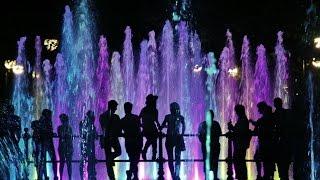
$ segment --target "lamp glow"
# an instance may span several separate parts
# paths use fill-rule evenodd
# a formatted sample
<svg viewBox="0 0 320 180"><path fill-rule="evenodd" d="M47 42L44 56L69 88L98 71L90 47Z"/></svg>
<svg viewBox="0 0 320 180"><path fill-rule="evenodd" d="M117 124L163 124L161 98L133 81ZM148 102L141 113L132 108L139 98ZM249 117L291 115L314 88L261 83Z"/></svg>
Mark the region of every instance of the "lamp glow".
<svg viewBox="0 0 320 180"><path fill-rule="evenodd" d="M34 71L32 72L32 76L35 80L36 77L36 79L40 78L40 74L38 74Z"/></svg>
<svg viewBox="0 0 320 180"><path fill-rule="evenodd" d="M232 69L229 69L228 72L231 77L237 77L239 73L239 69L236 67Z"/></svg>
<svg viewBox="0 0 320 180"><path fill-rule="evenodd" d="M315 68L320 68L320 60L317 60L314 58L313 57L312 64Z"/></svg>
<svg viewBox="0 0 320 180"><path fill-rule="evenodd" d="M202 66L199 66L197 63L193 68L193 72L197 73L201 72L202 68Z"/></svg>
<svg viewBox="0 0 320 180"><path fill-rule="evenodd" d="M315 47L319 49L320 49L320 37L318 37L314 39Z"/></svg>
<svg viewBox="0 0 320 180"><path fill-rule="evenodd" d="M14 74L19 75L23 73L24 71L24 67L21 65L15 65L12 69Z"/></svg>
<svg viewBox="0 0 320 180"><path fill-rule="evenodd" d="M4 64L5 68L9 70L9 69L13 69L13 68L16 64L16 60L6 60Z"/></svg>
<svg viewBox="0 0 320 180"><path fill-rule="evenodd" d="M47 50L52 51L56 50L58 46L58 42L59 44L58 40L54 39L45 39L44 42L45 47L46 45Z"/></svg>

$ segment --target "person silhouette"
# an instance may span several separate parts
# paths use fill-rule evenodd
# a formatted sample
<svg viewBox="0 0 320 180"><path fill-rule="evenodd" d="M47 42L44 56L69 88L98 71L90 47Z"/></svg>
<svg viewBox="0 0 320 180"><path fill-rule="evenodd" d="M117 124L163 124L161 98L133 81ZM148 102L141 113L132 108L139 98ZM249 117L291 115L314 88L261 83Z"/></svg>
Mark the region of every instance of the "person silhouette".
<svg viewBox="0 0 320 180"><path fill-rule="evenodd" d="M72 175L72 164L73 144L73 139L72 135L73 135L71 126L69 124L69 119L67 115L65 114L61 114L59 117L62 124L59 126L58 127L59 144L58 149L60 160L60 165L59 169L60 175L60 179L62 179L63 175L64 164L66 163L67 165L69 180L71 179Z"/></svg>
<svg viewBox="0 0 320 180"><path fill-rule="evenodd" d="M96 165L95 152L95 140L98 139L98 135L94 124L95 118L94 112L90 110L86 113L84 120L80 121L79 128L80 134L80 138L81 142L80 143L81 151L80 172L81 179L83 179L84 169L84 164L86 160L88 162L87 166L88 178L90 180L95 180L96 178L95 163Z"/></svg>
<svg viewBox="0 0 320 180"><path fill-rule="evenodd" d="M24 128L24 132L22 136L24 142L25 150L24 152L26 161L29 163L29 142L28 144L30 137L31 139L31 136L29 132L29 128Z"/></svg>
<svg viewBox="0 0 320 180"><path fill-rule="evenodd" d="M283 108L283 104L282 99L278 97L274 99L274 104L275 110L273 114L276 123L278 139L277 142L277 147L279 147L278 156L277 154L276 162L278 166L279 172L279 176L281 180L287 180L289 179L289 175L288 175L290 163L292 157L291 142L290 144L291 136L290 130L291 128L291 124L289 116L289 110Z"/></svg>
<svg viewBox="0 0 320 180"><path fill-rule="evenodd" d="M257 179L267 179L265 180L272 179L273 179L274 169L274 159L272 153L272 148L274 147L275 143L275 123L272 116L272 108L269 106L264 102L259 102L257 105L259 113L263 116L256 121L249 120L249 122L255 126L255 133L257 134L259 142L255 156L255 159L258 160L257 165L258 175L257 174ZM263 166L263 170L264 174L263 178L261 176L261 163L258 161L262 159Z"/></svg>
<svg viewBox="0 0 320 180"><path fill-rule="evenodd" d="M40 174L40 178L41 180L44 175L46 179L48 179L46 169L46 153L48 153L51 159L52 163L53 172L54 178L56 180L58 179L57 174L57 170L56 157L54 147L53 138L56 134L53 132L52 121L52 111L48 109L44 109L41 116L39 120L39 126L40 146Z"/></svg>
<svg viewBox="0 0 320 180"><path fill-rule="evenodd" d="M41 148L40 133L40 122L39 120L35 120L31 122L31 128L33 132L32 135L32 144L33 150L32 155L34 159L34 165L35 165L38 177L38 179L42 179L41 175L43 174L42 169L40 169L40 152Z"/></svg>
<svg viewBox="0 0 320 180"><path fill-rule="evenodd" d="M118 136L119 137L121 133L120 121L120 117L116 114L115 113L117 109L118 103L114 100L110 100L108 103L108 107L107 111L100 115L100 125L103 131L104 141L103 141L105 152L107 170L109 179L111 180L115 180L115 177L113 169L114 163L114 159L121 155L121 148ZM113 153L112 151L113 148Z"/></svg>
<svg viewBox="0 0 320 180"><path fill-rule="evenodd" d="M247 117L245 113L245 107L239 104L235 106L235 111L238 118L236 124L233 126L231 122L228 123L228 128L231 134L233 142L233 146L234 150L233 154L234 160L234 166L237 180L247 180L247 170L245 158L246 156L246 150L249 148L250 142L251 137L249 127L249 122Z"/></svg>
<svg viewBox="0 0 320 180"><path fill-rule="evenodd" d="M146 105L141 111L139 117L140 117L142 121L143 133L146 139L146 141L144 147L142 151L142 156L145 161L147 158L147 153L148 149L152 144L152 160L156 160L157 148L157 141L160 124L158 120L158 111L156 106L158 97L151 94L149 94L146 98Z"/></svg>
<svg viewBox="0 0 320 180"><path fill-rule="evenodd" d="M127 179L130 180L132 179L132 174L134 180L138 180L138 163L140 156L142 148L143 143L143 139L141 129L141 123L139 117L136 115L131 113L133 105L129 101L124 104L125 115L121 120L122 128L124 133L125 141L125 146L130 162L130 168L127 172Z"/></svg>
<svg viewBox="0 0 320 180"><path fill-rule="evenodd" d="M185 132L185 122L184 118L180 113L180 108L178 103L174 102L170 104L170 114L166 115L164 120L161 126L161 131L163 128L167 128L166 138L165 145L167 151L168 157L168 161L169 167L171 174L173 180L178 180L180 179L179 175L180 171L181 157L181 152L186 150L185 149L185 145L184 141L183 136ZM174 158L175 160L175 167L174 164ZM175 155L173 158L173 154Z"/></svg>
<svg viewBox="0 0 320 180"><path fill-rule="evenodd" d="M215 180L218 180L218 163L220 152L220 144L219 139L222 133L221 128L219 122L214 120L214 114L213 110L209 110L206 118L207 120L200 123L198 130L198 137L201 144L202 155L204 162L204 172L207 180L207 170L212 171L213 171ZM210 137L210 143L209 141L210 148L208 149L206 148L206 144L209 139L207 139L208 134ZM206 166L206 160L209 160L209 167ZM209 133L207 132L208 128L209 125L210 129ZM210 152L209 156L207 156L208 151L209 152Z"/></svg>

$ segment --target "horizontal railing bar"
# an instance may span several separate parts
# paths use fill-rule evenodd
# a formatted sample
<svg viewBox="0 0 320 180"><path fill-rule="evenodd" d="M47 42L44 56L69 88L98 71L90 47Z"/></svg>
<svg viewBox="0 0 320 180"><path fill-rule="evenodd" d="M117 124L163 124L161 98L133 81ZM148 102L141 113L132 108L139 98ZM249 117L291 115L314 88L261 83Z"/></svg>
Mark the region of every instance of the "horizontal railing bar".
<svg viewBox="0 0 320 180"><path fill-rule="evenodd" d="M182 136L187 137L194 137L200 135L198 134L185 134ZM80 138L80 135L73 135L72 137L76 138ZM120 135L116 137L125 137L125 135L123 134ZM222 136L227 136L227 133L219 135L221 136L224 137ZM53 138L59 138L59 136L55 135L54 134ZM162 134L162 137L166 137L167 135L166 134ZM103 137L103 135L98 135L98 137ZM253 136L258 136L256 135L250 135ZM145 135L142 136L145 137Z"/></svg>
<svg viewBox="0 0 320 180"><path fill-rule="evenodd" d="M182 159L179 161L184 162L202 162L205 160L201 159ZM137 162L159 162L159 160L140 160ZM233 160L227 159L220 159L217 161L222 162L233 162ZM246 162L262 162L262 160L259 160L247 159ZM113 160L113 162L132 162L129 160ZM73 160L71 162L75 163L79 163L82 161L80 160ZM106 162L106 160L95 160L95 162ZM169 162L168 158L161 161L164 162ZM46 161L46 163L52 163L53 161ZM34 163L34 161L28 161L28 163ZM55 163L59 163L62 161L54 161ZM88 162L88 160L84 160L84 162ZM174 162L177 160L172 160L170 161Z"/></svg>

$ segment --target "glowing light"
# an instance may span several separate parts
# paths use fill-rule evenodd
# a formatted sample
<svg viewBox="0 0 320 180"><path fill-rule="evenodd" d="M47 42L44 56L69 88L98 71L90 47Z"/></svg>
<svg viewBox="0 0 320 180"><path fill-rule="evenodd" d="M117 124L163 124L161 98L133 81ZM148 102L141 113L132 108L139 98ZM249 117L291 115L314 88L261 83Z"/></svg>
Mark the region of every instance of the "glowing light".
<svg viewBox="0 0 320 180"><path fill-rule="evenodd" d="M312 64L315 68L320 68L320 60L317 60L314 58L313 57Z"/></svg>
<svg viewBox="0 0 320 180"><path fill-rule="evenodd" d="M319 49L320 49L320 37L318 37L314 39L315 47Z"/></svg>
<svg viewBox="0 0 320 180"><path fill-rule="evenodd" d="M32 78L36 79L35 78L37 79L40 78L40 74L37 74L34 70L32 73Z"/></svg>
<svg viewBox="0 0 320 180"><path fill-rule="evenodd" d="M198 73L202 71L202 66L201 66L197 64L197 66L196 64L193 68L193 72Z"/></svg>
<svg viewBox="0 0 320 180"><path fill-rule="evenodd" d="M45 39L44 42L45 47L46 45L47 50L52 51L56 50L58 46L58 42L59 44L58 40L54 39Z"/></svg>
<svg viewBox="0 0 320 180"><path fill-rule="evenodd" d="M235 68L231 69L228 70L229 75L232 77L237 77L239 74L239 70L236 66Z"/></svg>
<svg viewBox="0 0 320 180"><path fill-rule="evenodd" d="M8 69L13 69L13 68L16 64L16 60L6 60L4 64L5 68Z"/></svg>
<svg viewBox="0 0 320 180"><path fill-rule="evenodd" d="M21 65L15 65L15 67L14 65L12 69L14 74L19 75L23 73L24 71L24 67Z"/></svg>

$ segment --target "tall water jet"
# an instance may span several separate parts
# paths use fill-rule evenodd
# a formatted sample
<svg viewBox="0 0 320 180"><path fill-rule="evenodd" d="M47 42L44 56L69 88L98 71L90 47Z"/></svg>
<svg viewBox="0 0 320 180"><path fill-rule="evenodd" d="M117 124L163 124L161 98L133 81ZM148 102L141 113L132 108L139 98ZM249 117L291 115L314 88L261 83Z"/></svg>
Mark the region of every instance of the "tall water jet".
<svg viewBox="0 0 320 180"><path fill-rule="evenodd" d="M315 148L314 144L316 143L315 138L315 131L313 123L314 119L315 108L314 105L315 105L314 98L313 77L311 72L309 72L307 83L308 100L309 104L309 113L308 117L309 121L310 137L309 149L310 163L310 179L313 180L317 179L317 167L319 164L315 162L315 154L314 152Z"/></svg>
<svg viewBox="0 0 320 180"><path fill-rule="evenodd" d="M14 105L16 114L21 117L21 123L22 129L26 127L30 127L30 122L33 118L33 100L28 90L29 82L27 76L29 65L26 58L25 47L26 37L21 37L17 43L18 47L18 51L17 64L23 66L24 72L21 74L16 74L15 76L14 83L14 87L12 99L12 104Z"/></svg>
<svg viewBox="0 0 320 180"><path fill-rule="evenodd" d="M217 64L216 66L217 61L213 52L209 52L206 56L206 64L205 71L207 75L206 80L206 87L207 91L206 102L207 106L206 104L207 109L213 109L214 113L217 114L218 114L217 109L216 93L216 88L217 76L219 71L217 68Z"/></svg>
<svg viewBox="0 0 320 180"><path fill-rule="evenodd" d="M218 96L221 97L218 101L218 107L220 111L220 122L223 126L221 127L224 133L227 129L226 123L230 120L234 120L235 117L234 112L234 108L237 103L238 99L238 87L237 83L238 73L237 74L238 69L236 66L234 54L234 49L232 39L232 35L228 29L226 34L227 38L227 42L220 56L219 61L219 67L220 69L218 77L217 88Z"/></svg>
<svg viewBox="0 0 320 180"><path fill-rule="evenodd" d="M190 38L190 56L191 62L188 63L191 65L189 71L192 71L192 75L190 80L190 89L192 100L192 108L191 106L192 111L196 111L199 113L192 113L192 118L193 120L192 125L193 125L192 129L198 129L195 127L198 127L198 123L202 122L205 118L205 98L203 98L205 95L205 88L204 82L203 80L205 76L205 72L202 70L204 65L203 60L201 53L201 42L199 37L197 33L193 33ZM197 88L191 88L192 87L199 87Z"/></svg>
<svg viewBox="0 0 320 180"><path fill-rule="evenodd" d="M65 91L69 89L67 81L67 68L65 60L62 54L58 53L56 57L56 60L54 65L55 71L55 78L53 88L53 102L54 108L53 115L54 119L53 120L54 124L54 129L56 129L58 124L60 124L59 121L59 115L63 113L68 114L68 108L67 104L69 99L68 95L69 94Z"/></svg>
<svg viewBox="0 0 320 180"><path fill-rule="evenodd" d="M155 33L154 31L150 31L148 35L149 35L148 44L147 57L148 55L148 61L150 65L150 69L151 87L151 93L154 94L158 95L159 94L160 84L160 66L157 54L157 44L155 38Z"/></svg>
<svg viewBox="0 0 320 180"><path fill-rule="evenodd" d="M290 107L289 90L289 63L288 54L284 48L283 45L283 33L284 32L280 31L277 34L277 43L275 49L276 58L275 75L274 96L276 97L280 97L283 101L284 108L288 108Z"/></svg>
<svg viewBox="0 0 320 180"><path fill-rule="evenodd" d="M124 104L125 100L124 95L124 81L121 73L120 64L120 56L119 52L113 52L111 60L110 77L111 82L110 87L109 98L110 100L113 99L117 101L119 105ZM118 112L119 114L123 114L123 111L121 107Z"/></svg>
<svg viewBox="0 0 320 180"><path fill-rule="evenodd" d="M151 91L152 84L150 71L149 67L152 62L148 62L147 51L148 46L148 42L145 40L143 40L140 44L140 54L139 67L136 82L137 86L136 97L136 104L137 112L143 108L145 104L145 98Z"/></svg>
<svg viewBox="0 0 320 180"><path fill-rule="evenodd" d="M76 11L76 42L75 47L76 57L78 61L80 69L82 70L81 74L78 74L79 78L78 87L80 87L77 101L78 105L77 113L78 120L84 116L85 112L93 108L94 108L95 102L94 78L96 66L96 63L94 57L95 52L94 49L94 31L95 33L94 27L95 27L92 16L92 12L89 11L90 7L89 0L81 0L77 6Z"/></svg>
<svg viewBox="0 0 320 180"><path fill-rule="evenodd" d="M65 6L65 11L63 21L62 34L61 47L61 51L62 57L64 61L66 74L67 76L67 84L68 90L64 93L66 93L69 99L68 100L72 102L75 102L76 93L78 90L78 84L77 84L80 72L80 68L76 58L74 58L75 54L74 53L74 40L73 19L73 15L71 11L69 6ZM73 111L69 112L71 113L72 112L70 119L71 119L71 124L73 124ZM71 102L65 102L68 109L72 107L69 103Z"/></svg>
<svg viewBox="0 0 320 180"><path fill-rule="evenodd" d="M107 40L104 36L100 36L99 45L99 51L98 66L96 72L96 81L97 87L96 85L97 104L96 111L97 115L101 114L106 110L108 95L108 93L110 89L110 83L109 76L110 78L109 69L110 71L108 60L109 56L107 48L108 48L107 44Z"/></svg>
<svg viewBox="0 0 320 180"><path fill-rule="evenodd" d="M40 36L36 36L35 41L36 56L35 60L35 64L34 69L32 74L33 80L33 93L35 98L34 99L34 109L35 119L39 119L40 117L41 112L43 108L44 96L43 85L43 75L41 65L42 64L41 55L42 49Z"/></svg>
<svg viewBox="0 0 320 180"><path fill-rule="evenodd" d="M125 94L125 100L127 101L134 102L134 99L135 95L131 93L135 93L134 88L134 82L135 77L134 70L134 60L132 44L132 34L131 29L128 25L125 30L125 40L123 46L122 61L122 65L123 69L122 70L124 83L126 87L124 92Z"/></svg>
<svg viewBox="0 0 320 180"><path fill-rule="evenodd" d="M177 72L177 80L173 82L177 82L177 87L178 89L177 94L178 96L176 97L181 107L181 111L187 120L188 119L190 118L190 113L189 111L191 107L190 96L191 63L190 59L189 50L189 37L188 28L186 22L182 21L179 23L178 30L179 39L178 46L177 59L178 63ZM186 121L186 132L191 131L193 126L193 125L190 121Z"/></svg>
<svg viewBox="0 0 320 180"><path fill-rule="evenodd" d="M166 21L162 31L162 35L160 44L161 58L161 75L162 79L161 84L161 94L160 99L161 103L159 104L165 105L163 106L170 104L171 100L173 100L176 95L174 91L174 84L172 83L176 76L174 73L175 71L175 64L176 64L174 52L173 34L173 30L171 25L169 21ZM159 111L160 115L160 117L164 117L164 115L168 112L168 108L163 107L163 109Z"/></svg>
<svg viewBox="0 0 320 180"><path fill-rule="evenodd" d="M248 118L254 117L253 116L252 112L255 110L253 102L254 102L253 89L254 91L253 82L254 82L253 75L254 75L253 64L251 60L250 48L250 44L248 39L247 36L244 36L243 41L240 59L242 63L241 73L240 90L240 95L241 93L240 100L240 104L244 105L246 107L246 111Z"/></svg>
<svg viewBox="0 0 320 180"><path fill-rule="evenodd" d="M254 82L254 90L255 104L257 104L262 101L264 101L268 104L271 105L272 102L271 87L270 77L267 62L266 51L263 45L262 44L257 47L256 56L257 54L257 60L255 65ZM256 114L253 119L256 119L260 117L260 116L255 110Z"/></svg>
<svg viewBox="0 0 320 180"><path fill-rule="evenodd" d="M44 77L44 101L43 108L46 109L52 109L52 84L51 82L52 66L50 62L51 61L47 59L45 60L44 61L42 67L43 67Z"/></svg>

